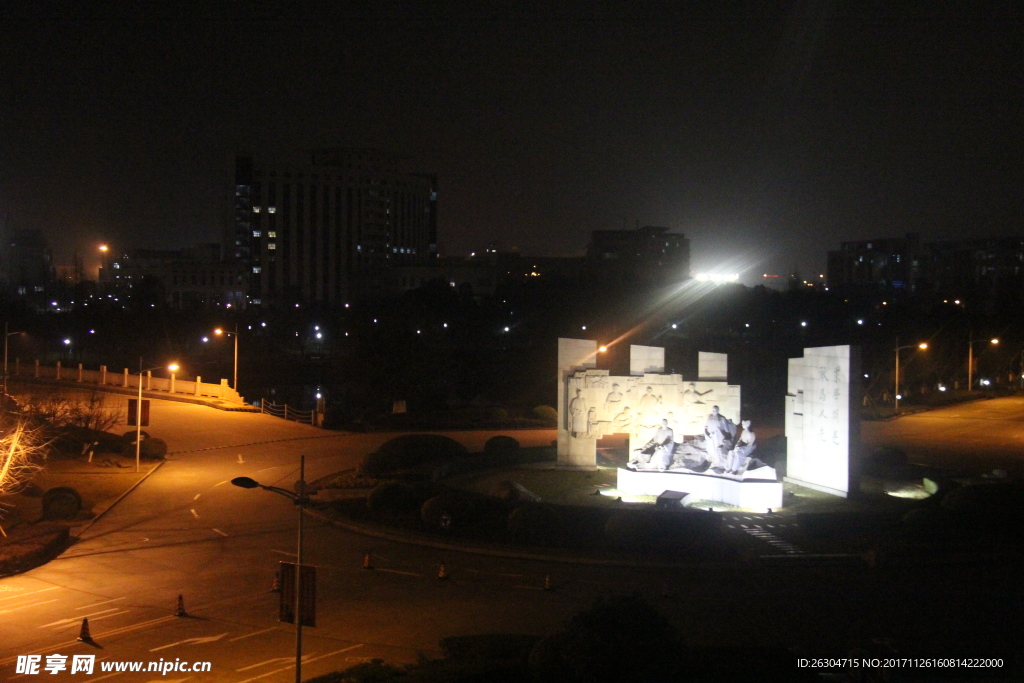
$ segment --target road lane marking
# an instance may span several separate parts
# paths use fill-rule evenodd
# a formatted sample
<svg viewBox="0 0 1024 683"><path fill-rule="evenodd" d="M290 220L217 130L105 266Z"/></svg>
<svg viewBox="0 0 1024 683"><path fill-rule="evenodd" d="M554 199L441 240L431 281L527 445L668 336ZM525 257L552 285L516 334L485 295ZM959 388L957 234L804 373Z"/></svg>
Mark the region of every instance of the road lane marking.
<svg viewBox="0 0 1024 683"><path fill-rule="evenodd" d="M270 659L259 663L236 669L236 672L241 672L267 665L282 662L287 662L293 660L293 657L279 657L277 658ZM311 653L304 658L311 656L316 653Z"/></svg>
<svg viewBox="0 0 1024 683"><path fill-rule="evenodd" d="M218 487L229 482L229 480L225 480L213 485L216 487Z"/></svg>
<svg viewBox="0 0 1024 683"><path fill-rule="evenodd" d="M213 528L212 531L224 537L228 537L228 534L216 528Z"/></svg>
<svg viewBox="0 0 1024 683"><path fill-rule="evenodd" d="M197 519L199 518L199 516L195 509L190 509L191 514Z"/></svg>
<svg viewBox="0 0 1024 683"><path fill-rule="evenodd" d="M116 601L126 600L128 597L121 597L119 598L111 599L94 603L80 607L74 609L78 610L85 609Z"/></svg>
<svg viewBox="0 0 1024 683"><path fill-rule="evenodd" d="M393 569L379 568L375 569L382 572L398 574L410 576L419 577L423 576L423 573L419 573L397 570Z"/></svg>
<svg viewBox="0 0 1024 683"><path fill-rule="evenodd" d="M54 602L58 601L58 599L53 599L53 600L34 602L28 603L14 607L4 609L0 610L0 614L10 613L11 612L28 607L33 607Z"/></svg>
<svg viewBox="0 0 1024 683"><path fill-rule="evenodd" d="M305 664L359 648L363 647L365 644L358 644L317 657L308 658L304 657L302 659L303 664ZM247 679L237 683L248 683L265 678L284 671L294 668L294 662L288 666Z"/></svg>
<svg viewBox="0 0 1024 683"><path fill-rule="evenodd" d="M154 652L180 645L187 644L198 645L212 642L216 642L228 634L227 632L214 636L191 638L165 645L150 649L149 652Z"/></svg>
<svg viewBox="0 0 1024 683"><path fill-rule="evenodd" d="M237 457L237 464L245 464L245 462L241 454L238 454Z"/></svg>
<svg viewBox="0 0 1024 683"><path fill-rule="evenodd" d="M110 612L116 612L119 608L111 608L104 610L88 614L60 620L36 627L39 629L58 625L64 625L70 623L74 623L81 619L92 617L96 615L109 613Z"/></svg>
<svg viewBox="0 0 1024 683"><path fill-rule="evenodd" d="M25 596L33 595L38 593L50 591L59 589L59 586L55 586L25 593L20 593L16 595L12 595L4 598L0 598L0 601L27 597Z"/></svg>
<svg viewBox="0 0 1024 683"><path fill-rule="evenodd" d="M194 496L193 501L194 501L198 500L201 496L203 494L199 493L198 493Z"/></svg>
<svg viewBox="0 0 1024 683"><path fill-rule="evenodd" d="M274 469L278 469L285 466L273 466L271 467L265 468L257 471L256 473L260 473L269 471Z"/></svg>
<svg viewBox="0 0 1024 683"><path fill-rule="evenodd" d="M233 642L265 633L278 630L275 626L264 630L258 631L240 636L231 639L227 642Z"/></svg>
<svg viewBox="0 0 1024 683"><path fill-rule="evenodd" d="M271 552L275 552L284 555L295 557L297 557L296 553L292 553L276 549L272 549Z"/></svg>
<svg viewBox="0 0 1024 683"><path fill-rule="evenodd" d="M173 616L166 616L139 623L116 628L111 630L99 633L93 634L93 639L97 640L114 635L118 635L157 624L170 621L178 620L180 618ZM43 650L22 654L44 654L49 653L77 645L81 642L76 639L50 646ZM0 668L15 663L19 654L0 659ZM101 679L90 679L92 681Z"/></svg>
<svg viewBox="0 0 1024 683"><path fill-rule="evenodd" d="M111 678L120 675L127 672L116 672L108 675L87 679L93 681L97 681Z"/></svg>

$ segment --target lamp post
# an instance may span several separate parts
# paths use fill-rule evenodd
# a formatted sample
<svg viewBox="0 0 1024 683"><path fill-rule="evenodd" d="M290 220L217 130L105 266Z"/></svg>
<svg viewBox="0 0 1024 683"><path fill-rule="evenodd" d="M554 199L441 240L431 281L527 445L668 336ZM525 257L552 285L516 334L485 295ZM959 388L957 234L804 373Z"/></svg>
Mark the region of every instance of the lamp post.
<svg viewBox="0 0 1024 683"><path fill-rule="evenodd" d="M226 331L221 328L214 329L214 334L219 335L234 336L234 355L233 388L237 393L238 389L237 385L238 373L238 327L236 322L234 331L230 332Z"/></svg>
<svg viewBox="0 0 1024 683"><path fill-rule="evenodd" d="M135 462L136 460L135 472L139 474L140 468L141 442L142 391L143 379L143 373L150 370L158 369L163 366L155 366L147 369L143 369L143 360L140 356L139 370L138 391L138 396L136 408L136 425L137 431L135 443ZM178 370L179 366L175 362L166 367L173 373Z"/></svg>
<svg viewBox="0 0 1024 683"><path fill-rule="evenodd" d="M295 683L301 683L302 649L302 617L301 582L303 555L303 524L304 510L309 501L305 491L304 470L305 455L301 455L300 460L300 477L296 487L296 493L274 486L263 485L248 477L238 477L231 480L233 485L248 489L259 488L284 496L293 502L298 509L297 557L295 576L295 595L294 616L296 628L295 677Z"/></svg>
<svg viewBox="0 0 1024 683"><path fill-rule="evenodd" d="M973 347L975 343L983 343L986 341L984 340L973 341L973 330L969 334L969 342L968 349L969 353L968 358L968 392L973 391ZM995 346L999 344L999 338L993 338L987 342Z"/></svg>
<svg viewBox="0 0 1024 683"><path fill-rule="evenodd" d="M4 354L3 387L3 400L4 406L6 406L8 387L8 343L11 336L23 334L25 332L8 332L8 322L5 321Z"/></svg>
<svg viewBox="0 0 1024 683"><path fill-rule="evenodd" d="M899 387L899 352L904 349L915 348L926 350L928 347L927 343L922 342L918 344L902 346L899 346L898 337L896 338L895 361L895 375L894 412L898 414L898 409L900 396Z"/></svg>

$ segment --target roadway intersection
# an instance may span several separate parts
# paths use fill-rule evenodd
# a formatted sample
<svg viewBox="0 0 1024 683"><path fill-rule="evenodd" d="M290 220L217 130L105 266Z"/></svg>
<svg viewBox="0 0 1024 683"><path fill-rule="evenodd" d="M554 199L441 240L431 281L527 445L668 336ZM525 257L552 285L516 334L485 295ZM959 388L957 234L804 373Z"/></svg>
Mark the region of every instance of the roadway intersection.
<svg viewBox="0 0 1024 683"><path fill-rule="evenodd" d="M81 540L55 561L20 576L0 580L0 680L23 680L13 671L16 654L93 654L111 661L174 659L212 662L212 673L190 674L190 680L277 683L293 679L294 630L276 621L277 595L269 592L277 562L294 558L296 513L289 501L266 492L232 487L229 479L243 475L290 489L297 476L298 455L306 454L308 480L347 468L392 435L331 433L264 415L225 412L188 404L154 401L152 435L168 440L172 454L162 468L82 535ZM733 570L711 565L674 569L572 565L450 552L367 537L314 522L307 523L306 562L318 566L318 627L306 630L304 675L310 677L377 656L391 662L414 662L420 653L434 654L444 636L496 632L548 634L597 596L637 591L670 615L691 645L798 644L817 656L845 656L844 645L871 637L910 638L915 642L966 642L1000 621L1013 624L1022 592L1018 578L985 567L930 571L921 576L896 576L860 570ZM937 419L916 416L865 429L871 444L905 440L919 449L929 433L946 436ZM1004 415L998 438L1010 440L1024 401L973 403L980 415ZM993 434L992 419L959 417L960 440ZM142 681L183 679L187 675L95 674L86 680ZM551 443L552 430L516 432L524 446ZM478 450L493 432L463 432L450 435ZM89 616L95 647L75 642L82 616ZM1008 656L1007 642L987 640L994 648L984 656ZM173 617L177 594L184 595L188 618ZM372 552L377 571L362 570L364 553ZM441 561L452 575L448 582L435 578ZM543 591L543 579L550 573L557 590Z"/></svg>

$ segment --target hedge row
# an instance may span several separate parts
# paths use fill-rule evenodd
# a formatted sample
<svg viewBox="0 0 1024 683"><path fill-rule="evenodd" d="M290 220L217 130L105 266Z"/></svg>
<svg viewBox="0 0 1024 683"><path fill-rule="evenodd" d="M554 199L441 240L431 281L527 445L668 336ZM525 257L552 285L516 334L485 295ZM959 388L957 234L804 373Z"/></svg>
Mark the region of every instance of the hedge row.
<svg viewBox="0 0 1024 683"><path fill-rule="evenodd" d="M67 526L47 524L37 524L12 531L0 545L0 577L23 572L43 564L59 554L68 545L69 533Z"/></svg>

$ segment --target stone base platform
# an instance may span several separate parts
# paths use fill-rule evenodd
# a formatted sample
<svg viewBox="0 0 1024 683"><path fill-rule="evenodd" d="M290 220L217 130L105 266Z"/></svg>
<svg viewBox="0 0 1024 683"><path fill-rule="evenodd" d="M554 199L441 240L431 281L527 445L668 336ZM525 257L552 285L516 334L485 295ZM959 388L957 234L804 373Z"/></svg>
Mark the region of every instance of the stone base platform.
<svg viewBox="0 0 1024 683"><path fill-rule="evenodd" d="M619 467L616 488L624 494L659 496L665 491L680 491L692 494L693 498L722 502L739 507L757 510L778 509L783 508L783 483L778 481L751 479L731 479L718 476L683 472L636 471Z"/></svg>

